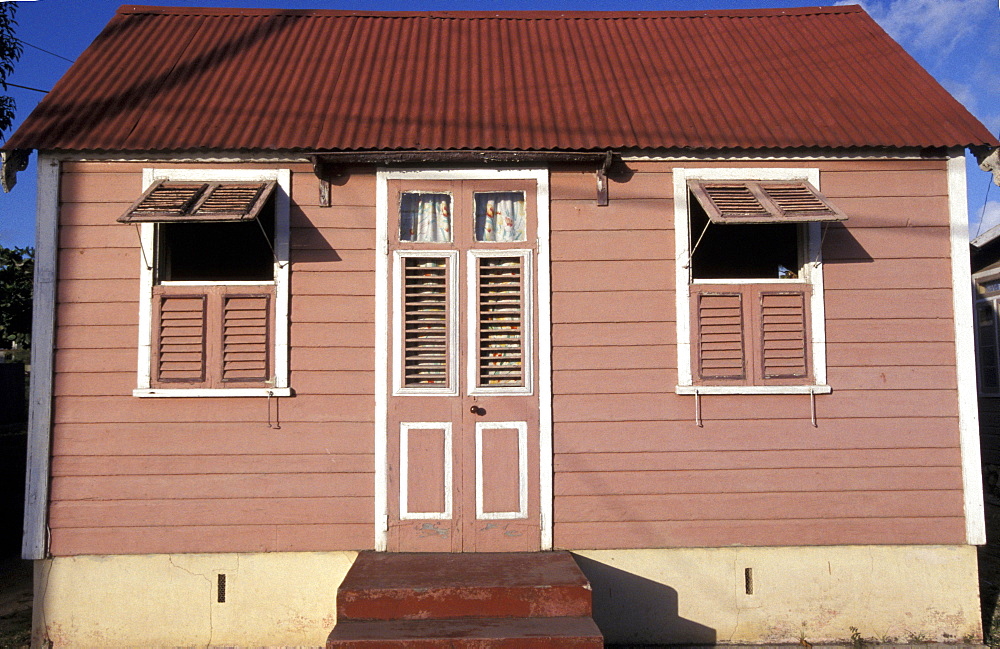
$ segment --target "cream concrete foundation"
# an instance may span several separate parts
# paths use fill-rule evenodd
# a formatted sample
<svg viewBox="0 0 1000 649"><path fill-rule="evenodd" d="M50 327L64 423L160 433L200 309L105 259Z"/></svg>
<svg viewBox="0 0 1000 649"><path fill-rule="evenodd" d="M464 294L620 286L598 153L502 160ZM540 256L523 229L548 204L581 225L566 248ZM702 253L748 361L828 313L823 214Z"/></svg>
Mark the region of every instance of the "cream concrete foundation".
<svg viewBox="0 0 1000 649"><path fill-rule="evenodd" d="M975 546L832 546L822 547L729 548L580 551L574 553L593 587L594 617L607 642L692 644L719 643L781 643L850 641L854 628L864 637L886 642L979 641L982 636L979 603L976 550Z"/></svg>
<svg viewBox="0 0 1000 649"><path fill-rule="evenodd" d="M974 546L839 546L831 547L726 548L581 551L573 553L593 585L594 616L608 642L694 644L721 643L783 643L848 641L855 627L862 636L884 642L977 641L981 638L976 555ZM126 556L74 556L35 562L35 645L48 638L55 647L190 646L322 646L335 623L336 590L357 555L353 552L323 553L197 554ZM219 602L219 574L225 574L225 602Z"/></svg>
<svg viewBox="0 0 1000 649"><path fill-rule="evenodd" d="M270 646L323 646L336 620L336 590L357 555L353 552L313 553L199 554L124 556L73 556L35 562L35 582L33 647L48 639L55 647ZM225 575L224 602L220 602L219 574Z"/></svg>

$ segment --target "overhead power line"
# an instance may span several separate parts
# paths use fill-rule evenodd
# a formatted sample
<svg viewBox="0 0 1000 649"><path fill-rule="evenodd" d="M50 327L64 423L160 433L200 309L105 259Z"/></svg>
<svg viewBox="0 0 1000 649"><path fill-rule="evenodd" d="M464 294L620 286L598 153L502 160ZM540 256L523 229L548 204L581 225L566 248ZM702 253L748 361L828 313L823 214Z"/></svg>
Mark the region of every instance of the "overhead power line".
<svg viewBox="0 0 1000 649"><path fill-rule="evenodd" d="M73 60L48 50L27 42L22 39L17 38L17 40L24 45L35 49L51 55L71 63L75 62Z"/></svg>
<svg viewBox="0 0 1000 649"><path fill-rule="evenodd" d="M8 81L5 85L23 89L44 93L48 93L49 91L21 85L9 82Z"/></svg>

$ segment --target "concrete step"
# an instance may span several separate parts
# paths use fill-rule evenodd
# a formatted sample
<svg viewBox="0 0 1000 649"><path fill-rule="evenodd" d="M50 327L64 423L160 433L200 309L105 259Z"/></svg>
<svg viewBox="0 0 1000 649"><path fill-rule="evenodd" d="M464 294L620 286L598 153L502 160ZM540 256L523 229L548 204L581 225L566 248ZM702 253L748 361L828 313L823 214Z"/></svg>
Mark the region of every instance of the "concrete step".
<svg viewBox="0 0 1000 649"><path fill-rule="evenodd" d="M500 553L474 553L462 554L361 552L338 590L337 601L338 621L430 619L473 617L481 618L590 617L593 610L590 584L568 552Z"/></svg>
<svg viewBox="0 0 1000 649"><path fill-rule="evenodd" d="M339 621L327 640L326 649L417 648L489 649L498 648L539 649L602 649L604 645L601 633L590 617L536 617L532 618L463 618L459 619Z"/></svg>

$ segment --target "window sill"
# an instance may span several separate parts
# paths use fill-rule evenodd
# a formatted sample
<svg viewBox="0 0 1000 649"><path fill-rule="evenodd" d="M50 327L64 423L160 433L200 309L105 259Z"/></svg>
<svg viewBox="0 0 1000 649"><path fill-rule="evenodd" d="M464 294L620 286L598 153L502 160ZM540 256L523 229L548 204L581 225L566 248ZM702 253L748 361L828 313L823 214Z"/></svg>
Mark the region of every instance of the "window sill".
<svg viewBox="0 0 1000 649"><path fill-rule="evenodd" d="M743 385L735 386L709 386L679 385L675 387L675 392L680 395L704 395L708 394L715 395L729 395L778 394L828 394L832 393L832 387L827 385L793 386L747 386Z"/></svg>
<svg viewBox="0 0 1000 649"><path fill-rule="evenodd" d="M293 396L292 388L163 388L146 388L133 390L132 396L145 398L154 397L285 397Z"/></svg>

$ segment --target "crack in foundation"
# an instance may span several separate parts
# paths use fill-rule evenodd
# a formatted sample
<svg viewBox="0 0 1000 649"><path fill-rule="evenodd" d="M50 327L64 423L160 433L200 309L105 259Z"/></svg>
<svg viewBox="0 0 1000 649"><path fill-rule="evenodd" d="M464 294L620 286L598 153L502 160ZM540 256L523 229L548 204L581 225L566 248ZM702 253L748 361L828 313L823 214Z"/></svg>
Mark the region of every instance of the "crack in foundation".
<svg viewBox="0 0 1000 649"><path fill-rule="evenodd" d="M733 605L735 616L734 622L731 628L729 637L727 641L728 642L732 643L739 627L741 613L742 611L739 602L738 586L736 583L735 575L737 574L737 568L739 556L735 554L732 563L732 575L734 575L734 582L732 586Z"/></svg>
<svg viewBox="0 0 1000 649"><path fill-rule="evenodd" d="M194 572L174 562L172 556L167 555L168 562L173 567L194 577L200 577L205 580L209 587L211 593L212 582L211 578L202 573ZM209 633L208 640L205 646L212 646L214 638L214 611L210 602L208 611Z"/></svg>

